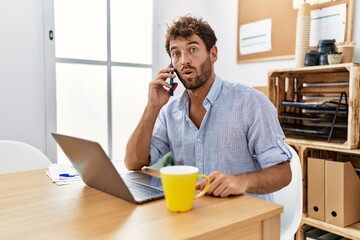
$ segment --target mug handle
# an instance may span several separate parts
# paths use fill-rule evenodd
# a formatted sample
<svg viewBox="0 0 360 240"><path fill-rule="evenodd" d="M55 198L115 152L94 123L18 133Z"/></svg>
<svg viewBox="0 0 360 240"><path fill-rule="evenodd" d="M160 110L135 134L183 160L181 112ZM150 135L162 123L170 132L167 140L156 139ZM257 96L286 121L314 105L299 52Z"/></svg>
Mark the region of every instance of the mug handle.
<svg viewBox="0 0 360 240"><path fill-rule="evenodd" d="M206 185L204 189L199 193L196 196L195 194L195 199L199 198L205 195L208 190L210 186L210 181L208 177L209 176L207 176L204 174L200 174L199 173L198 178L204 178L206 181Z"/></svg>

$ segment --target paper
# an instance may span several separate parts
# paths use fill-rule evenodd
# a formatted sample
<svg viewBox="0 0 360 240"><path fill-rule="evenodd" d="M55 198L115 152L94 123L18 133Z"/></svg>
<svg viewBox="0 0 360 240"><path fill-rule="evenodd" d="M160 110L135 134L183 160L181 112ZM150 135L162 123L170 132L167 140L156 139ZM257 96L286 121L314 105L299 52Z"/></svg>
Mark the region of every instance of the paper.
<svg viewBox="0 0 360 240"><path fill-rule="evenodd" d="M334 6L311 11L310 39L310 46L317 46L319 41L325 39L334 39L338 42L342 42L344 41L346 25L346 3Z"/></svg>
<svg viewBox="0 0 360 240"><path fill-rule="evenodd" d="M239 45L240 55L244 55L249 54L270 51L272 48L271 40L272 26L272 20L270 19L266 19L246 24L241 25L239 31L239 40L240 38Z"/></svg>
<svg viewBox="0 0 360 240"><path fill-rule="evenodd" d="M50 165L46 171L46 175L49 176L52 181L58 185L63 185L72 183L77 182L79 182L81 179L79 175L72 165L66 164L50 164ZM64 177L60 175L67 174L72 177Z"/></svg>

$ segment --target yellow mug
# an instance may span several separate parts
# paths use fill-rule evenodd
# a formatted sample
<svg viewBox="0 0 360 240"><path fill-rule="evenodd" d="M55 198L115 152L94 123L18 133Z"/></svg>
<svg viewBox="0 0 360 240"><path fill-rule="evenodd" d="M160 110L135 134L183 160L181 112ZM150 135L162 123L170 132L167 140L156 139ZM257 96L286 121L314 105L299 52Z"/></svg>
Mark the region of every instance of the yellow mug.
<svg viewBox="0 0 360 240"><path fill-rule="evenodd" d="M163 188L165 196L166 205L168 210L175 212L185 212L191 210L193 201L194 200L201 197L205 195L208 190L210 186L210 182L208 177L204 174L199 174L198 168L191 166L187 166L179 165L177 166L172 166L164 167L160 169L160 174ZM195 196L195 191L196 183L198 178L204 178L206 181L206 187L199 193Z"/></svg>

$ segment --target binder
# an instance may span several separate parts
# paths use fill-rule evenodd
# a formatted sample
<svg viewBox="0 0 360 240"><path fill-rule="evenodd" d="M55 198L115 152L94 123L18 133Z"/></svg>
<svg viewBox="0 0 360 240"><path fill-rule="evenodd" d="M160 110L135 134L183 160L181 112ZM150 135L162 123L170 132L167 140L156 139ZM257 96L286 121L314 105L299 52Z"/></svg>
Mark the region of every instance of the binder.
<svg viewBox="0 0 360 240"><path fill-rule="evenodd" d="M353 167L351 162L345 162L325 161L325 204L326 208L325 217L326 222L342 227L344 227L357 222L360 220L360 180Z"/></svg>
<svg viewBox="0 0 360 240"><path fill-rule="evenodd" d="M312 158L308 157L308 196L307 194L308 201L308 216L314 219L320 220L321 221L325 221L325 159Z"/></svg>

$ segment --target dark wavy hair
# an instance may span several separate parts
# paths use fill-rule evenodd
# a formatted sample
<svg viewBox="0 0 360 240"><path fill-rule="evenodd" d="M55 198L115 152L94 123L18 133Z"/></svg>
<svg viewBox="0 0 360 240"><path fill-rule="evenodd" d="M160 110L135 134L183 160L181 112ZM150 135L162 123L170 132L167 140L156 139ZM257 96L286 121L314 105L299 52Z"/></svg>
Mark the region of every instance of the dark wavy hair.
<svg viewBox="0 0 360 240"><path fill-rule="evenodd" d="M166 33L166 37L165 48L170 57L170 51L169 47L170 41L179 37L184 38L188 38L195 34L199 36L204 42L206 46L208 52L216 43L217 39L215 34L213 30L208 23L201 18L194 17L189 15L186 15L174 20L168 27Z"/></svg>

